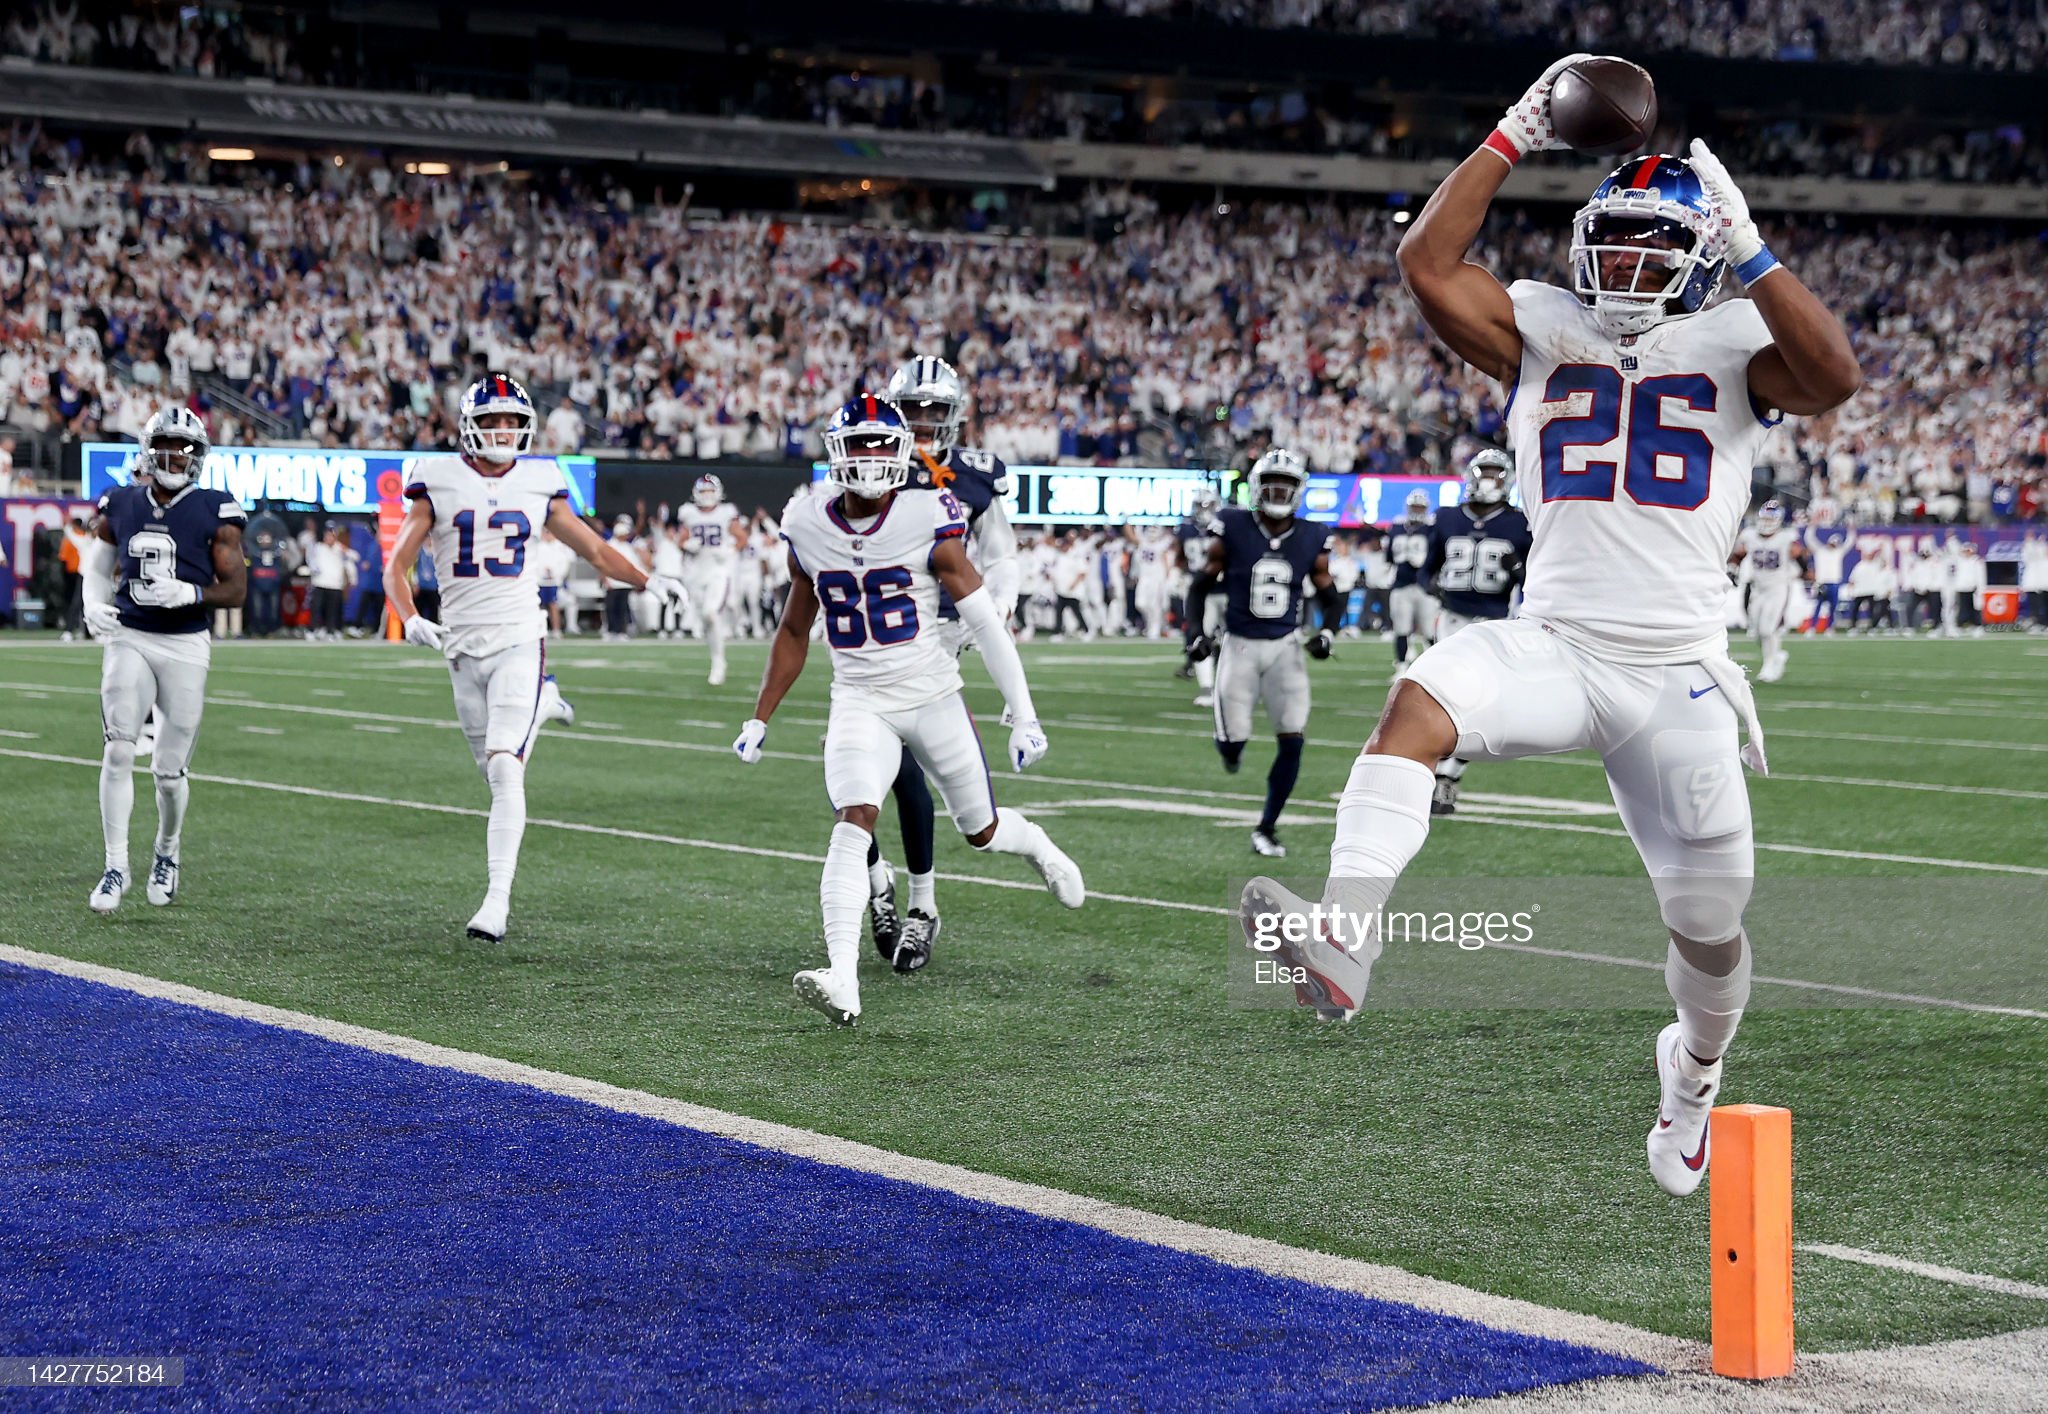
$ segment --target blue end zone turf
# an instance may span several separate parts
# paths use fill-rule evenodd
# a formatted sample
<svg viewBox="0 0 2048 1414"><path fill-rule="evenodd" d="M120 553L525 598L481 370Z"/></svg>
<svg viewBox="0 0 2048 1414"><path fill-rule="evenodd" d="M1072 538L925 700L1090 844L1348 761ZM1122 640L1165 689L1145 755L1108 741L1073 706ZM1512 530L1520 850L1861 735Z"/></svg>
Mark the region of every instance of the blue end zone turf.
<svg viewBox="0 0 2048 1414"><path fill-rule="evenodd" d="M150 1394L8 1393L10 1406L295 1406L369 1408L1127 1408L1379 1409L1649 1370L1631 1361L1292 1281L511 1086L35 971L0 966L0 1059L9 1111L0 1145L0 1355L185 1356L186 1385Z"/></svg>

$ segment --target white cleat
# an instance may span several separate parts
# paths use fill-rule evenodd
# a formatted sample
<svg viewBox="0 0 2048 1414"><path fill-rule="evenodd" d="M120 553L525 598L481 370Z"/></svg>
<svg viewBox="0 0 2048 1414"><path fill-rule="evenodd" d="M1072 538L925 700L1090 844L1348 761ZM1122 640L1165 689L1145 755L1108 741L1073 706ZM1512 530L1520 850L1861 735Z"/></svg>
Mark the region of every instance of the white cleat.
<svg viewBox="0 0 2048 1414"><path fill-rule="evenodd" d="M1369 984L1371 966L1379 951L1376 937L1371 947L1354 950L1333 939L1326 919L1318 917L1298 930L1304 941L1293 941L1279 920L1292 916L1310 917L1312 905L1271 879L1262 877L1248 882L1240 898L1240 918L1249 946L1262 937L1270 938L1278 945L1268 950L1289 967L1300 971L1307 980L1294 983L1298 1004L1314 1008L1320 1021L1350 1022L1362 1006Z"/></svg>
<svg viewBox="0 0 2048 1414"><path fill-rule="evenodd" d="M1212 707L1214 703L1213 692L1204 691L1198 694L1193 700L1193 705L1197 707Z"/></svg>
<svg viewBox="0 0 2048 1414"><path fill-rule="evenodd" d="M1082 872L1072 859L1048 841L1046 857L1032 857L1031 862L1050 891L1061 904L1070 909L1077 909L1083 906L1086 896Z"/></svg>
<svg viewBox="0 0 2048 1414"><path fill-rule="evenodd" d="M564 726L573 727L576 716L573 706L563 698L555 678L550 675L543 678L540 691L540 710L543 721L560 721Z"/></svg>
<svg viewBox="0 0 2048 1414"><path fill-rule="evenodd" d="M722 658L712 664L707 684L714 687L725 685L727 674L727 665Z"/></svg>
<svg viewBox="0 0 2048 1414"><path fill-rule="evenodd" d="M488 893L483 904L469 922L465 931L468 937L494 943L502 942L506 932L509 912L509 897Z"/></svg>
<svg viewBox="0 0 2048 1414"><path fill-rule="evenodd" d="M155 855L146 890L146 897L149 904L160 907L167 906L175 900L179 882L179 861L173 857L159 853Z"/></svg>
<svg viewBox="0 0 2048 1414"><path fill-rule="evenodd" d="M1789 660L1789 654L1780 649L1768 656L1762 664L1758 676L1759 683L1769 684L1781 680Z"/></svg>
<svg viewBox="0 0 2048 1414"><path fill-rule="evenodd" d="M1251 838L1252 849L1257 854L1267 857L1284 858L1287 853L1286 848L1279 842L1275 833L1264 829L1255 829Z"/></svg>
<svg viewBox="0 0 2048 1414"><path fill-rule="evenodd" d="M89 897L89 906L95 913L110 914L118 908L130 883L128 875L119 869L107 868Z"/></svg>
<svg viewBox="0 0 2048 1414"><path fill-rule="evenodd" d="M857 978L841 978L829 968L803 971L795 974L793 981L794 989L799 999L828 1016L835 1024L850 1027L856 1023L860 1013Z"/></svg>
<svg viewBox="0 0 2048 1414"><path fill-rule="evenodd" d="M1674 1021L1659 1034L1656 1049L1656 1063L1662 1094L1658 1118L1647 1136L1647 1153L1652 1174L1659 1187L1676 1197L1693 1193L1706 1173L1710 1158L1710 1115L1721 1080L1722 1062L1703 1067L1683 1050L1680 1025Z"/></svg>

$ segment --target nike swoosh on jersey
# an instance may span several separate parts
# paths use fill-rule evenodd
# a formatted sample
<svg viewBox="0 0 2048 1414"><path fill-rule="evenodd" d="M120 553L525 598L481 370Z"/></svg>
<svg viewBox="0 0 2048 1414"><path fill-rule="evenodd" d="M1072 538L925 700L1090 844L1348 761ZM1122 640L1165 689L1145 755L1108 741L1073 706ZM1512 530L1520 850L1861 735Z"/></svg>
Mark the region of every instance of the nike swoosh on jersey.
<svg viewBox="0 0 2048 1414"><path fill-rule="evenodd" d="M1689 694L1692 699L1697 699L1717 689L1719 685L1718 683L1710 684L1705 688L1689 690Z"/></svg>

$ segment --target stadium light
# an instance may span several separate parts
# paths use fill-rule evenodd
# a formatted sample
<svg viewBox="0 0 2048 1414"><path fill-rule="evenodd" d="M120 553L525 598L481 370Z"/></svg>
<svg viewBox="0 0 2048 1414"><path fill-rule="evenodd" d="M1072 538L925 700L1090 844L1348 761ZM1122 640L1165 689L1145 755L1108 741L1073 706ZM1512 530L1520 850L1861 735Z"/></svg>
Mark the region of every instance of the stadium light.
<svg viewBox="0 0 2048 1414"><path fill-rule="evenodd" d="M242 147L213 147L208 149L208 156L212 161L227 162L252 161L256 155L253 149Z"/></svg>
<svg viewBox="0 0 2048 1414"><path fill-rule="evenodd" d="M428 161L413 164L413 168L419 175L428 176L439 176L448 175L451 170L450 164L444 162Z"/></svg>
<svg viewBox="0 0 2048 1414"><path fill-rule="evenodd" d="M1404 225L1408 223L1411 218L1411 214L1405 210L1401 210L1393 213L1393 222L1398 225Z"/></svg>

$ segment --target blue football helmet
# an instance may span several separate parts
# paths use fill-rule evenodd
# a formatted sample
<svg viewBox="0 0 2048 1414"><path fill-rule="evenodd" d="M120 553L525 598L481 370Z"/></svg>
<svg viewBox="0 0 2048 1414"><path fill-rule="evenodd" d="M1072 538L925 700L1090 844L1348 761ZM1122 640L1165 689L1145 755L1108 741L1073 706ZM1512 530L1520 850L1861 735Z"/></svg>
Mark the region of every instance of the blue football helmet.
<svg viewBox="0 0 2048 1414"><path fill-rule="evenodd" d="M1700 312L1714 296L1726 272L1725 250L1715 205L1688 161L1669 154L1634 158L1611 172L1574 217L1570 256L1574 292L1593 309L1600 323L1615 336L1641 334L1665 321ZM1602 256L1632 257L1624 286L1609 290L1603 281Z"/></svg>
<svg viewBox="0 0 2048 1414"><path fill-rule="evenodd" d="M512 461L531 452L540 425L535 406L521 383L502 373L491 373L471 385L463 394L458 422L460 449L470 457L495 463ZM508 412L521 418L515 428L483 428L479 424L484 417Z"/></svg>
<svg viewBox="0 0 2048 1414"><path fill-rule="evenodd" d="M830 481L836 486L864 499L876 500L906 485L915 441L912 429L894 404L869 393L848 401L835 412L824 435Z"/></svg>

